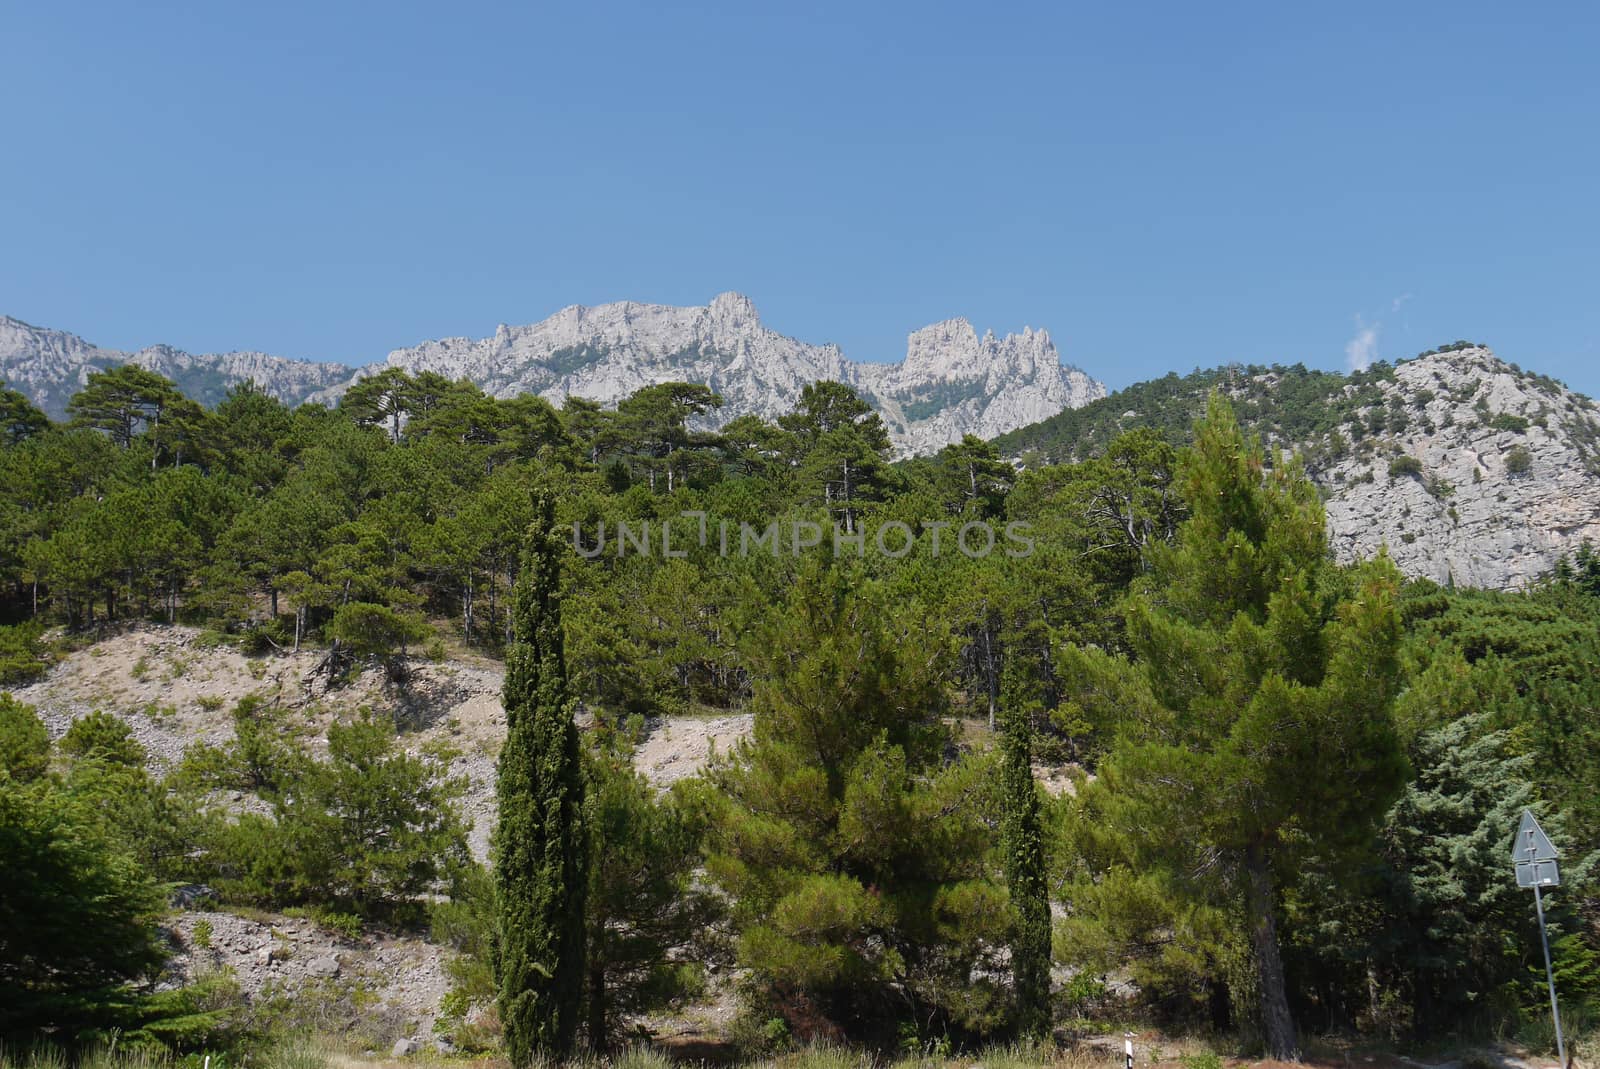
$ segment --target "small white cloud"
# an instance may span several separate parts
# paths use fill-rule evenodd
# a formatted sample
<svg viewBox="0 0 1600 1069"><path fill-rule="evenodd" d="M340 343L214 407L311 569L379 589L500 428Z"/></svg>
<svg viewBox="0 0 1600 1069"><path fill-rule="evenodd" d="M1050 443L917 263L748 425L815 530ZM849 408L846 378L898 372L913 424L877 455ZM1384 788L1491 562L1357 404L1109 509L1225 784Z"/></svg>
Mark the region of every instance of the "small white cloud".
<svg viewBox="0 0 1600 1069"><path fill-rule="evenodd" d="M1402 306L1413 298L1412 294L1408 292L1393 299L1391 306L1391 312L1398 312Z"/></svg>
<svg viewBox="0 0 1600 1069"><path fill-rule="evenodd" d="M1378 334L1381 328L1381 323L1366 325L1357 317L1357 333L1345 346L1346 361L1352 371L1365 370L1372 362L1376 354Z"/></svg>

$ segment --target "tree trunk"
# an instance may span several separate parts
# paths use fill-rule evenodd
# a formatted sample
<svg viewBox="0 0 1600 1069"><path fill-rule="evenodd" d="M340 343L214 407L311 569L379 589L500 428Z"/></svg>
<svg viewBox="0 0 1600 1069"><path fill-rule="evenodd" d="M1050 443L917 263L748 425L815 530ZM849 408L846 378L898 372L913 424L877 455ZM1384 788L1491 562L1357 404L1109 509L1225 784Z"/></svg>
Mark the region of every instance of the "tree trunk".
<svg viewBox="0 0 1600 1069"><path fill-rule="evenodd" d="M853 511L851 507L852 497L849 463L847 459L843 462L843 495L845 503L845 531L850 534L854 534L853 521Z"/></svg>
<svg viewBox="0 0 1600 1069"><path fill-rule="evenodd" d="M489 611L488 634L492 640L497 628L497 595L498 585L494 570L492 567L489 571Z"/></svg>
<svg viewBox="0 0 1600 1069"><path fill-rule="evenodd" d="M988 716L988 726L991 733L995 730L998 682L992 630L986 602L983 609L983 621L984 667L987 690Z"/></svg>
<svg viewBox="0 0 1600 1069"><path fill-rule="evenodd" d="M608 1011L604 961L591 949L587 972L587 1028L589 1045L595 1053L607 1052L607 1021Z"/></svg>
<svg viewBox="0 0 1600 1069"><path fill-rule="evenodd" d="M1247 848L1245 863L1247 878L1247 909L1258 980L1261 1021L1268 1056L1278 1060L1298 1062L1300 1058L1294 1025L1287 1002L1286 984L1275 924L1275 896L1265 845L1258 842Z"/></svg>
<svg viewBox="0 0 1600 1069"><path fill-rule="evenodd" d="M509 645L514 637L514 630L515 608L514 593L517 576L515 557L513 556L513 563L508 565L506 573L508 591L512 591L513 604L509 607L504 621L503 642Z"/></svg>

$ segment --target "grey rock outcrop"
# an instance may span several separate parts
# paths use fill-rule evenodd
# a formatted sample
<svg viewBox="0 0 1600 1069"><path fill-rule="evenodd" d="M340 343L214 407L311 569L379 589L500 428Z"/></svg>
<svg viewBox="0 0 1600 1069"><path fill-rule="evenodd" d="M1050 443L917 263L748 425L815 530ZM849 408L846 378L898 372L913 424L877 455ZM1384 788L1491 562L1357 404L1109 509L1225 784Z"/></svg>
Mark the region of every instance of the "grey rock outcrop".
<svg viewBox="0 0 1600 1069"><path fill-rule="evenodd" d="M1427 356L1400 364L1382 389L1393 413L1396 400L1405 418L1405 429L1370 435L1314 475L1324 493L1334 554L1342 561L1371 557L1384 545L1403 572L1445 583L1497 589L1519 588L1545 574L1586 539L1600 543L1600 413L1594 402L1547 378L1515 369L1483 347Z"/></svg>

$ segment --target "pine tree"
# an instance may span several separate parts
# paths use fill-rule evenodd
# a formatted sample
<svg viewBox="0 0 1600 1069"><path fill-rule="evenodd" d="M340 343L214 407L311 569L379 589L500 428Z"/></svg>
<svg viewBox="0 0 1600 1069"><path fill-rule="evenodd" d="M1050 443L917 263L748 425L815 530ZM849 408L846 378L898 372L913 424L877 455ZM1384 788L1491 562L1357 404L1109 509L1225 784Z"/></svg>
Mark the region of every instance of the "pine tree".
<svg viewBox="0 0 1600 1069"><path fill-rule="evenodd" d="M722 899L695 877L701 858L707 808L694 780L661 795L633 766L630 753L598 754L590 763L585 816L591 851L588 915L586 1037L591 1049L604 1050L619 1018L653 1009L692 991L701 978L698 964L681 952L711 931L723 908Z"/></svg>
<svg viewBox="0 0 1600 1069"><path fill-rule="evenodd" d="M1030 1036L1046 1033L1051 1022L1050 1005L1051 923L1038 789L1032 775L1032 723L1036 704L1025 701L1008 665L1002 724L1002 839L1006 878L1016 922L1011 942L1011 962L1018 1031Z"/></svg>
<svg viewBox="0 0 1600 1069"><path fill-rule="evenodd" d="M24 394L6 387L0 379L0 445L13 445L41 434L49 427L49 419Z"/></svg>
<svg viewBox="0 0 1600 1069"><path fill-rule="evenodd" d="M587 848L582 820L584 787L578 734L568 704L561 621L559 539L555 536L553 499L541 494L515 599L515 639L507 653L504 697L508 731L499 762L497 788L499 821L494 848L497 891L496 976L508 1058L519 1069L542 1057L562 1057L572 1052L580 1021L584 979Z"/></svg>
<svg viewBox="0 0 1600 1069"><path fill-rule="evenodd" d="M991 877L993 763L977 759L945 764L950 734L942 719L950 641L935 616L913 600L891 600L884 588L851 569L831 569L810 557L802 562L787 599L753 629L746 656L751 666L753 733L717 776L724 798L713 832L708 870L730 895L740 961L802 1034L880 1027L891 1014L913 1025L925 1040L952 1028L980 1033L998 1026L1005 1010L997 958L1011 925L1003 889Z"/></svg>
<svg viewBox="0 0 1600 1069"><path fill-rule="evenodd" d="M158 374L132 364L125 364L105 371L91 372L85 385L68 403L67 410L77 424L106 431L119 447L128 448L138 430L159 427L165 413L174 405L184 400L174 383Z"/></svg>
<svg viewBox="0 0 1600 1069"><path fill-rule="evenodd" d="M1296 464L1278 465L1267 475L1259 441L1246 442L1227 403L1215 394L1180 467L1191 514L1174 544L1149 547L1150 575L1137 584L1126 609L1128 642L1137 658L1132 662L1092 649L1067 650L1066 662L1084 708L1114 727L1117 739L1085 801L1108 832L1121 838L1129 871L1155 877L1179 909L1202 904L1241 916L1254 967L1260 1022L1269 1055L1289 1061L1299 1056L1280 949L1281 888L1305 859L1365 850L1375 823L1403 785L1406 765L1391 709L1400 682L1396 571L1386 557L1345 576L1327 566L1324 515L1314 489Z"/></svg>

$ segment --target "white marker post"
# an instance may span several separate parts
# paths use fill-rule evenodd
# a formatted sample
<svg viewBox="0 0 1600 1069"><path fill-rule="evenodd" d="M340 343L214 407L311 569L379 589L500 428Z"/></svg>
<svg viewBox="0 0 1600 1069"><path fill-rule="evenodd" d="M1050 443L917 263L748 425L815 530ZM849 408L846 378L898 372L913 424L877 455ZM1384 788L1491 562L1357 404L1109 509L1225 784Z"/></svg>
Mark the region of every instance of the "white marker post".
<svg viewBox="0 0 1600 1069"><path fill-rule="evenodd" d="M1124 1044L1125 1069L1134 1069L1134 1054L1133 1039L1134 1033L1125 1033Z"/></svg>
<svg viewBox="0 0 1600 1069"><path fill-rule="evenodd" d="M1559 886L1558 852L1531 812L1524 809L1513 847L1513 857L1518 885L1533 888L1546 972L1560 1069L1566 1069L1567 1064L1546 926L1542 905L1541 887Z"/></svg>

